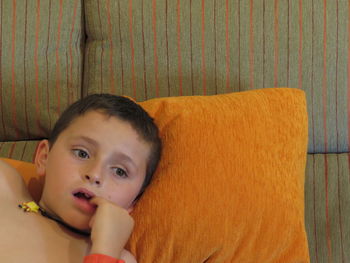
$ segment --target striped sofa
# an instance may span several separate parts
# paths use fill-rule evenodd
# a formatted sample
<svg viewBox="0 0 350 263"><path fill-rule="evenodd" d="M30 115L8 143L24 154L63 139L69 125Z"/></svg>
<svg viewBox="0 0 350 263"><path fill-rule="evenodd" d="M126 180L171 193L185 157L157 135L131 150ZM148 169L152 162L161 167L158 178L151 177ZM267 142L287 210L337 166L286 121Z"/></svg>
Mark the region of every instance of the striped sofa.
<svg viewBox="0 0 350 263"><path fill-rule="evenodd" d="M108 92L127 95L141 101L155 97L217 94L262 88L284 86L303 89L307 95L309 119L309 141L305 185L305 214L311 262L350 262L350 157L349 153L350 131L350 63L350 2L343 0L328 1L324 0L185 0L181 1L159 0L98 0L52 0L30 1L0 0L0 156L32 162L38 140L47 137L54 122L65 107L78 98L94 92Z"/></svg>

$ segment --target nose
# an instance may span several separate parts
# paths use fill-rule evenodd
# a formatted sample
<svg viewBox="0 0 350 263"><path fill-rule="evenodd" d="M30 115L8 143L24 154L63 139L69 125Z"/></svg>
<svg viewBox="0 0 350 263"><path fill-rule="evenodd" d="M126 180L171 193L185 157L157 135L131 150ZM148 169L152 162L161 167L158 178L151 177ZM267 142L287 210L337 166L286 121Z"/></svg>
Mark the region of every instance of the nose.
<svg viewBox="0 0 350 263"><path fill-rule="evenodd" d="M85 168L83 174L83 179L88 181L92 184L101 185L103 182L103 175L102 167L99 163L98 161L91 161Z"/></svg>
<svg viewBox="0 0 350 263"><path fill-rule="evenodd" d="M87 174L85 175L85 179L91 182L92 183L97 184L95 185L100 185L101 183L100 179L96 176L92 176Z"/></svg>

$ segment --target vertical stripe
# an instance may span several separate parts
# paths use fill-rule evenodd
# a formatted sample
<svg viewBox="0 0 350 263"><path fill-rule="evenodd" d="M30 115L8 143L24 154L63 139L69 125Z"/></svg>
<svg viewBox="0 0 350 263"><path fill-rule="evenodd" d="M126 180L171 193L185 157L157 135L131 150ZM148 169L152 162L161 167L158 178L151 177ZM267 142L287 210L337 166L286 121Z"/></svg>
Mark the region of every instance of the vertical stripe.
<svg viewBox="0 0 350 263"><path fill-rule="evenodd" d="M46 63L46 98L47 102L46 106L47 112L47 116L49 116L49 122L50 126L49 126L51 129L51 124L50 105L50 89L51 87L49 85L49 62L48 55L50 43L50 39L51 21L51 0L49 2L49 14L48 19L47 38L45 55Z"/></svg>
<svg viewBox="0 0 350 263"><path fill-rule="evenodd" d="M101 46L101 50L100 67L100 93L104 92L103 91L104 84L103 83L104 75L103 66L104 58L103 60L104 54L104 47L103 42ZM101 39L104 39L103 34L102 36L103 28L101 20L100 3L100 1L97 1L97 7L99 20L99 24L100 28L99 27L99 32L101 32Z"/></svg>
<svg viewBox="0 0 350 263"><path fill-rule="evenodd" d="M303 16L302 7L302 0L299 0L299 68L299 75L298 88L301 89L302 89L302 76L303 78L302 71L302 49L303 31L303 21L302 14Z"/></svg>
<svg viewBox="0 0 350 263"><path fill-rule="evenodd" d="M342 261L344 263L344 253L343 236L342 218L341 201L341 187L339 165L339 154L336 155L337 159L337 170L338 188L338 202L339 220L339 225L341 249ZM337 2L337 8L338 6L338 0Z"/></svg>
<svg viewBox="0 0 350 263"><path fill-rule="evenodd" d="M16 142L13 142L11 146L8 154L8 158L10 158L11 159L13 155L14 150L16 146Z"/></svg>
<svg viewBox="0 0 350 263"><path fill-rule="evenodd" d="M229 0L226 0L226 37L225 35L226 41L226 90L227 92L230 91L230 47L229 28L229 16L230 12L229 5Z"/></svg>
<svg viewBox="0 0 350 263"><path fill-rule="evenodd" d="M11 54L12 60L11 64L12 76L12 94L11 98L12 108L12 117L13 125L15 129L16 138L19 138L19 134L17 126L16 105L16 86L15 79L16 81L15 68L15 57L16 37L16 0L14 0L13 3L13 11L12 16L13 14L12 21L12 43Z"/></svg>
<svg viewBox="0 0 350 263"><path fill-rule="evenodd" d="M179 94L177 95L181 96L183 95L182 80L182 64L181 45L181 27L180 23L181 19L180 4L180 0L177 0L177 41L178 59L178 67L179 85Z"/></svg>
<svg viewBox="0 0 350 263"><path fill-rule="evenodd" d="M350 0L348 2L348 59L347 57L348 62L348 66L347 87L347 99L348 103L347 103L348 129L348 150L350 150L349 148L350 142L350 102L350 65L349 67L350 63ZM349 165L350 167L350 162ZM349 174L350 176L350 173Z"/></svg>
<svg viewBox="0 0 350 263"><path fill-rule="evenodd" d="M114 75L113 62L113 49L112 30L111 18L110 9L110 2L111 1L107 0L107 11L108 29L108 34L110 45L110 52L109 56L110 56L109 60L110 81L110 91L112 94L115 93Z"/></svg>
<svg viewBox="0 0 350 263"><path fill-rule="evenodd" d="M238 91L242 90L241 89L241 71L241 53L241 48L240 50L241 44L241 40L240 35L241 31L240 24L240 0L237 0L238 4L238 37Z"/></svg>
<svg viewBox="0 0 350 263"><path fill-rule="evenodd" d="M59 55L60 41L61 33L62 15L62 10L63 0L60 0L59 17L57 32L56 51L56 89L57 107L57 111L59 115L60 113L60 106L61 108L60 101L60 78L61 80L60 73L60 62Z"/></svg>
<svg viewBox="0 0 350 263"><path fill-rule="evenodd" d="M339 13L338 6L338 0L336 0L336 57L335 66L336 70L335 79L335 93L336 103L335 108L336 112L335 116L336 122L335 129L336 127L336 141L337 143L336 148L338 153L339 151L339 140L338 121L338 58L339 56L338 52L339 34L339 22L338 17Z"/></svg>
<svg viewBox="0 0 350 263"><path fill-rule="evenodd" d="M20 160L23 160L24 154L25 153L28 142L29 141L25 141L24 144L22 151L22 156L21 154Z"/></svg>
<svg viewBox="0 0 350 263"><path fill-rule="evenodd" d="M27 78L26 65L27 57L26 59L27 40L27 32L28 8L28 4L26 0L25 5L25 16L24 35L24 57L23 68L24 86L24 103L25 117L25 121L26 135L28 139L29 137L29 125L27 107L27 88L28 90L27 83Z"/></svg>
<svg viewBox="0 0 350 263"><path fill-rule="evenodd" d="M249 34L250 38L249 51L249 57L250 75L250 89L253 89L254 87L254 39L253 20L253 0L250 0L250 30Z"/></svg>
<svg viewBox="0 0 350 263"><path fill-rule="evenodd" d="M46 85L47 103L47 109L49 120L50 129L52 127L51 123L50 106L50 88L51 88L49 84L49 65L48 52L50 44L50 40L51 20L51 0L49 2L48 25L48 30L46 52Z"/></svg>
<svg viewBox="0 0 350 263"><path fill-rule="evenodd" d="M132 20L133 16L132 7L132 0L129 0L129 25L130 39L131 57L131 66L132 80L133 96L135 100L136 98L136 87L135 70L134 60L135 54L134 49L133 30L133 24Z"/></svg>
<svg viewBox="0 0 350 263"><path fill-rule="evenodd" d="M166 61L167 73L167 88L168 92L167 96L170 96L170 84L169 67L169 52L168 35L168 0L166 0L165 7L165 21L166 39Z"/></svg>
<svg viewBox="0 0 350 263"><path fill-rule="evenodd" d="M35 33L35 47L34 54L35 74L35 110L36 124L39 132L41 127L40 122L40 104L39 83L39 75L38 54L39 38L40 24L40 0L37 0L36 20Z"/></svg>
<svg viewBox="0 0 350 263"><path fill-rule="evenodd" d="M326 12L327 6L327 0L324 0L324 12L323 17L324 15L323 30L323 86L322 92L323 104L323 119L324 139L324 152L328 152L328 144L327 123L327 73L327 16Z"/></svg>
<svg viewBox="0 0 350 263"><path fill-rule="evenodd" d="M318 247L317 230L316 211L316 166L315 155L312 155L313 165L313 214L314 238L316 261L315 263L318 263Z"/></svg>
<svg viewBox="0 0 350 263"><path fill-rule="evenodd" d="M4 137L7 137L6 130L6 128L4 120L3 100L2 87L2 29L3 21L2 23L3 15L3 1L0 1L0 9L1 7L0 14L0 100L1 118L2 126L4 134Z"/></svg>
<svg viewBox="0 0 350 263"><path fill-rule="evenodd" d="M274 41L274 56L275 54L274 61L274 86L277 87L278 85L278 71L279 49L279 23L278 14L279 16L278 7L278 0L275 0L274 3L274 34L275 32Z"/></svg>
<svg viewBox="0 0 350 263"><path fill-rule="evenodd" d="M312 152L315 152L316 143L315 142L315 129L314 110L314 29L315 25L314 16L314 0L312 0L312 31L311 36L312 40L311 57L311 64L312 68L311 73L311 109L312 129Z"/></svg>
<svg viewBox="0 0 350 263"><path fill-rule="evenodd" d="M217 40L216 23L216 6L217 2L218 1L214 0L213 17L214 17L213 21L214 19L214 76L215 90L215 94L217 94L217 51L216 53L217 47ZM226 55L227 57L227 54Z"/></svg>
<svg viewBox="0 0 350 263"><path fill-rule="evenodd" d="M153 3L152 10L152 24L154 48L154 61L155 67L154 65L155 75L155 81L156 97L159 97L159 87L158 68L158 64L157 45L157 35L156 22L157 24L156 17L156 0L153 0L152 5Z"/></svg>
<svg viewBox="0 0 350 263"><path fill-rule="evenodd" d="M287 87L289 87L290 69L290 0L288 0L287 5L287 38Z"/></svg>
<svg viewBox="0 0 350 263"><path fill-rule="evenodd" d="M193 69L193 50L192 35L193 37L192 30L192 0L190 0L190 50L191 56L190 60L191 80L191 88L192 96L194 93L194 86Z"/></svg>
<svg viewBox="0 0 350 263"><path fill-rule="evenodd" d="M328 174L328 161L327 156L328 155L324 154L325 168L325 175L324 173L325 179L325 187L326 201L325 199L326 205L326 235L328 254L328 262L331 262L332 255L331 242L330 220L329 215L329 193L328 188L329 184L328 179L329 175Z"/></svg>
<svg viewBox="0 0 350 263"><path fill-rule="evenodd" d="M70 105L73 101L74 96L72 84L73 74L73 64L72 45L72 40L73 34L75 27L75 22L77 11L78 1L80 0L75 0L74 7L74 9L72 21L72 28L70 32L69 43L68 42L69 50L69 85L67 86L68 88L69 96L68 101Z"/></svg>
<svg viewBox="0 0 350 263"><path fill-rule="evenodd" d="M124 94L124 74L123 57L123 45L121 29L121 18L120 5L120 1L117 1L118 5L118 24L119 32L120 48L121 52L120 52L121 70L121 94Z"/></svg>
<svg viewBox="0 0 350 263"><path fill-rule="evenodd" d="M145 98L146 100L148 96L147 91L147 76L146 71L147 73L146 62L146 53L145 44L144 27L144 2L143 0L141 4L142 10L142 29L142 39L143 57L143 65L144 69L143 72L144 86L144 90Z"/></svg>
<svg viewBox="0 0 350 263"><path fill-rule="evenodd" d="M205 53L205 0L202 0L202 11L201 9L202 15L202 22L201 20L202 28L201 26L202 30L202 66L203 84L203 95L206 95L206 70Z"/></svg>
<svg viewBox="0 0 350 263"><path fill-rule="evenodd" d="M263 63L262 68L263 66L262 72L263 84L263 88L265 88L265 69L266 55L265 50L266 52L265 43L265 30L266 32L265 27L265 0L263 0L263 22L262 20L263 26L263 33L262 31L263 37L263 44L262 42L263 48Z"/></svg>

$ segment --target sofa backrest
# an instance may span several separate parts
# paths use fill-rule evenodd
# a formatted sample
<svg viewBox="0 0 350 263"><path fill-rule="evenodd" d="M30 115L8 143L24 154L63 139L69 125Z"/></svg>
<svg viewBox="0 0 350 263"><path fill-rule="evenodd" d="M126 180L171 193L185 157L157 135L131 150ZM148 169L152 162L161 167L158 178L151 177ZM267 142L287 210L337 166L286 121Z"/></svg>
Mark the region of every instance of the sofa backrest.
<svg viewBox="0 0 350 263"><path fill-rule="evenodd" d="M286 86L305 90L307 95L309 118L309 153L344 152L349 151L349 114L350 108L348 104L349 76L348 62L350 57L349 48L349 1L226 1L222 0L192 1L130 1L86 0L85 5L86 31L88 36L85 57L84 94L103 91L129 95L139 100L162 96L195 95L206 95L271 87Z"/></svg>

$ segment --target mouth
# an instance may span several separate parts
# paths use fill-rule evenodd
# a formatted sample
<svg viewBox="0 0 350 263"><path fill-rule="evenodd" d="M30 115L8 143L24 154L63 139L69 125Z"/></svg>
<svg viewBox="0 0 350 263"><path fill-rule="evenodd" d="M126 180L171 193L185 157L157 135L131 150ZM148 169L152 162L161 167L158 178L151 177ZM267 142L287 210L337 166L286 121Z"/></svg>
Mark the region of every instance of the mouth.
<svg viewBox="0 0 350 263"><path fill-rule="evenodd" d="M73 196L79 199L87 200L88 201L92 199L95 195L93 192L89 191L86 189L80 188L82 189L78 189L72 192Z"/></svg>
<svg viewBox="0 0 350 263"><path fill-rule="evenodd" d="M95 195L94 193L84 188L79 188L72 192L72 194L74 198L74 203L77 209L79 209L82 213L90 215L92 215L95 211L97 207L97 206L91 203L90 201Z"/></svg>

